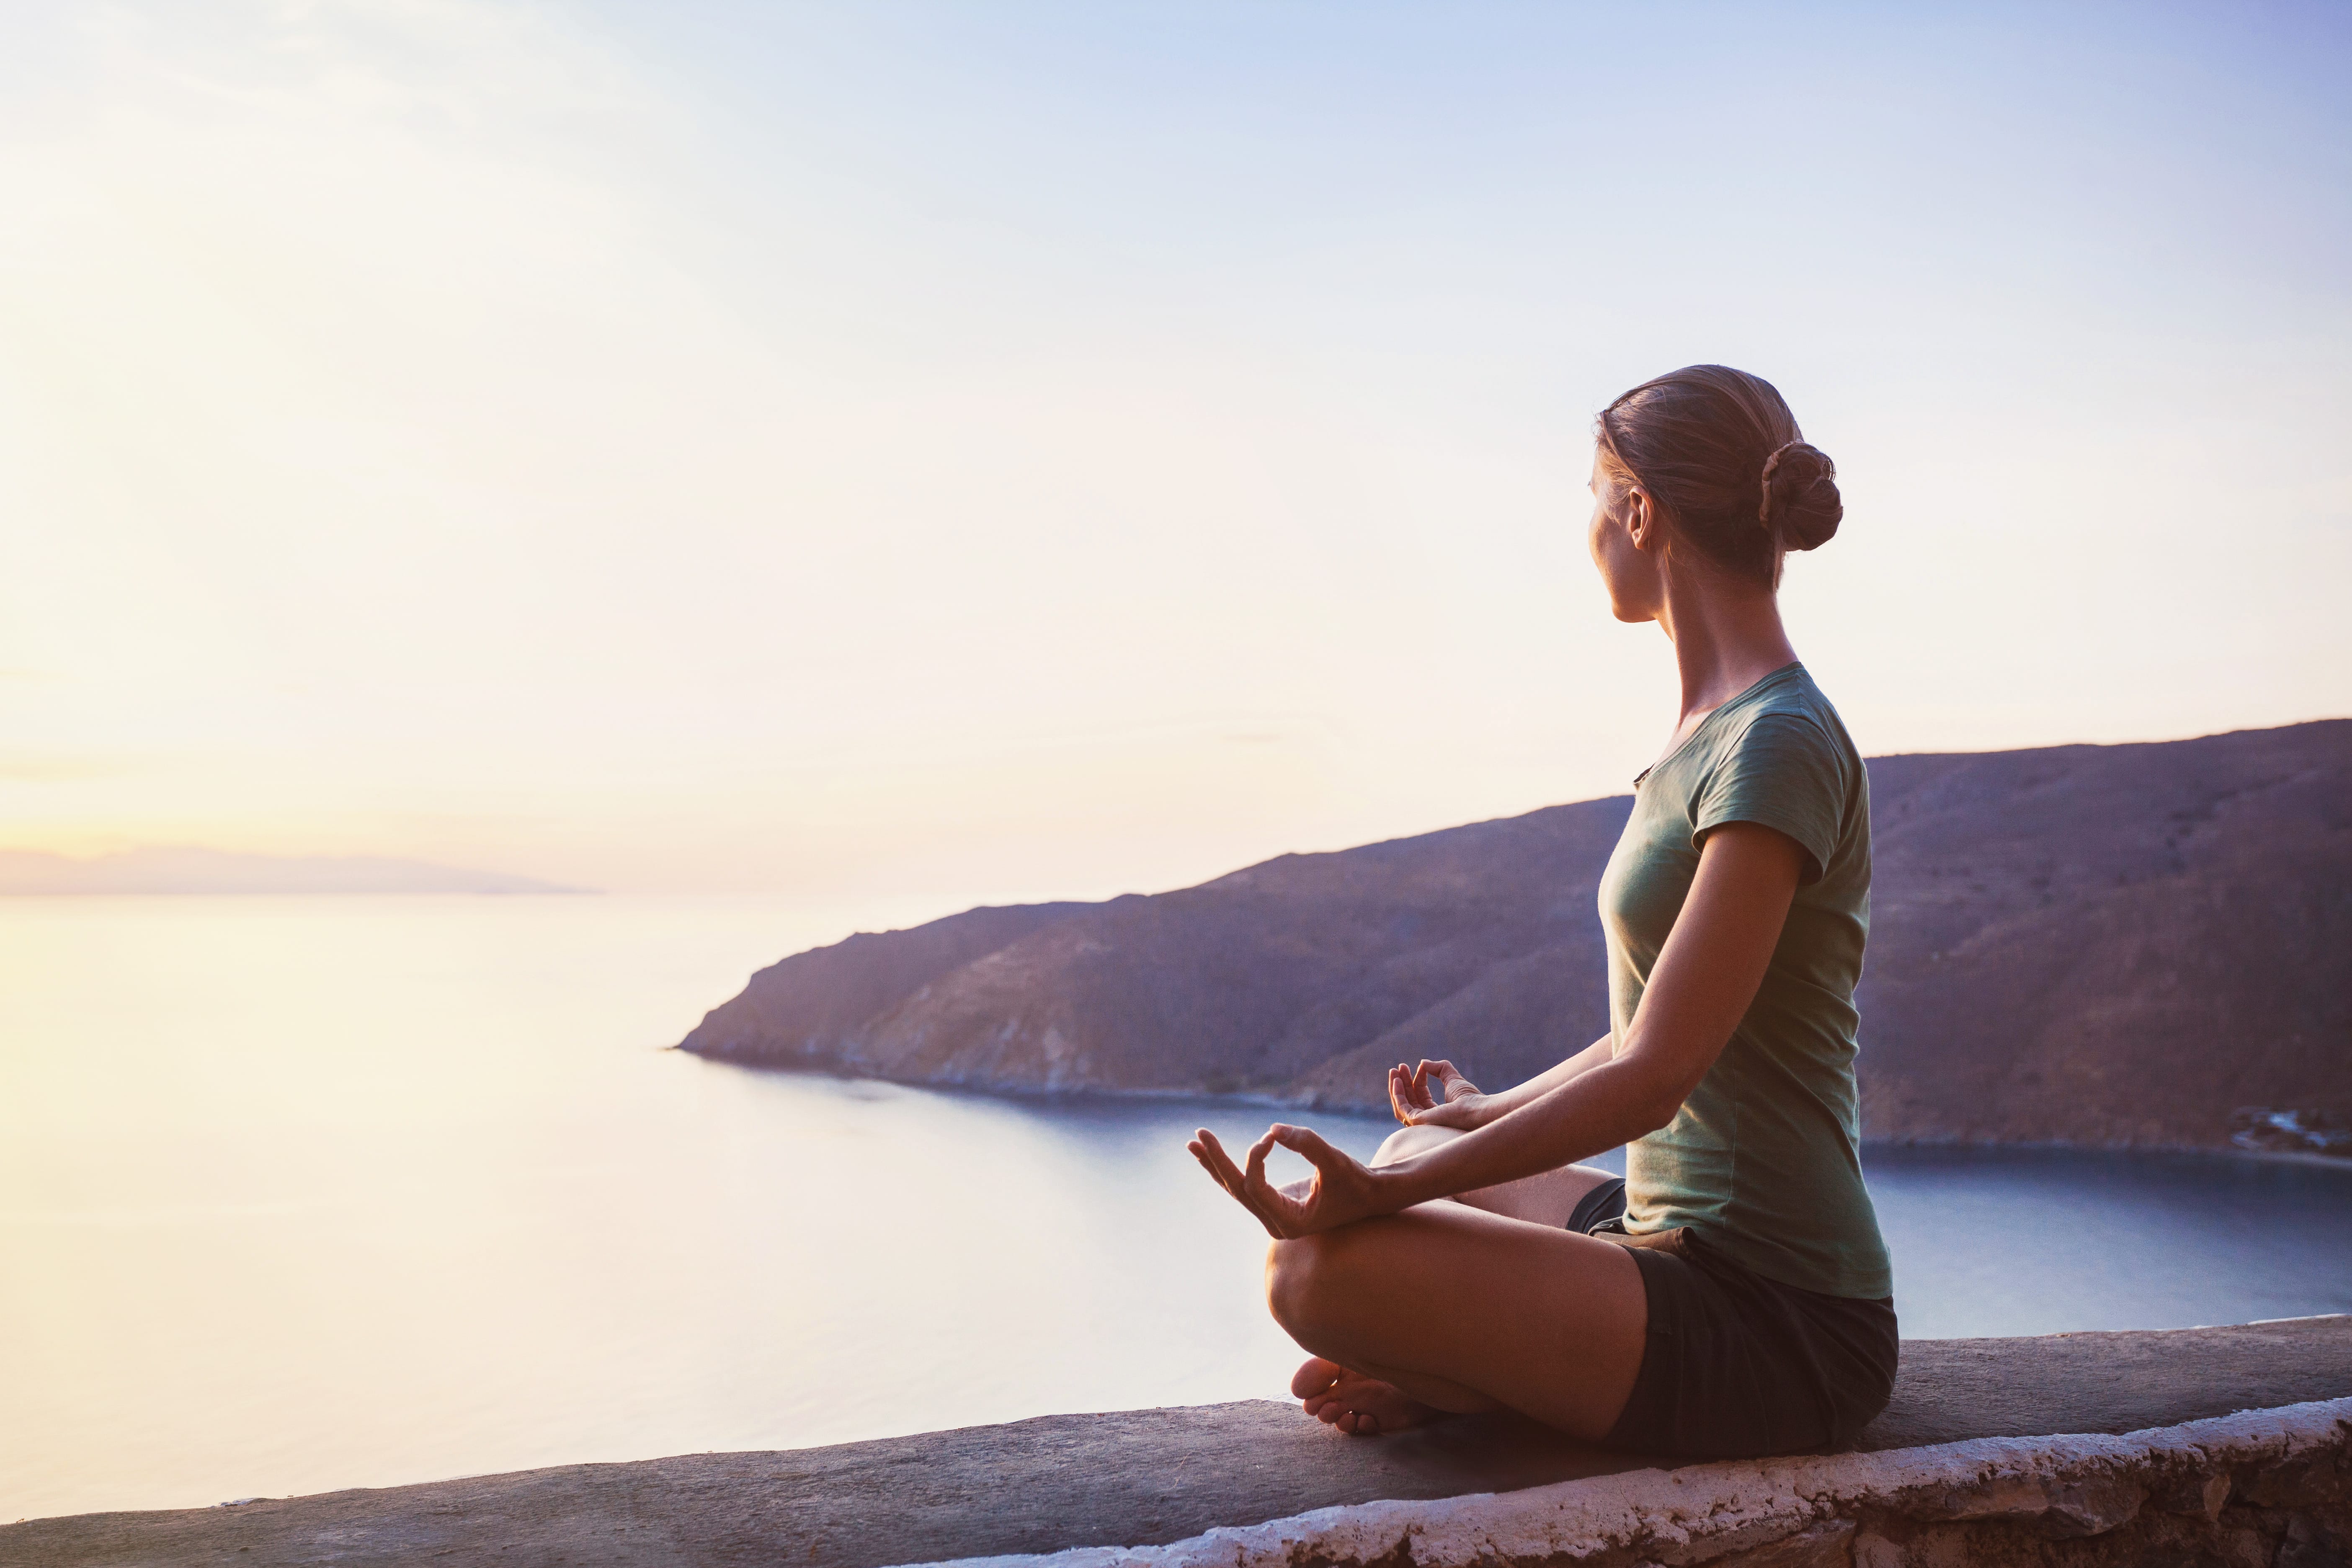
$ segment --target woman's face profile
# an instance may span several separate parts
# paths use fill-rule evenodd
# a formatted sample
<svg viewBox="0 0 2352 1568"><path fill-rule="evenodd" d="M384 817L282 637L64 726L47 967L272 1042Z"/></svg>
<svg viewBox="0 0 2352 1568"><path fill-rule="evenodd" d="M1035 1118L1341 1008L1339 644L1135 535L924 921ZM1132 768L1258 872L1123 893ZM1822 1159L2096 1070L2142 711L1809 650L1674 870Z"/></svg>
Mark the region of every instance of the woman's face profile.
<svg viewBox="0 0 2352 1568"><path fill-rule="evenodd" d="M1588 487L1594 500L1588 536L1589 548L1609 596L1612 614L1622 622L1638 622L1655 619L1660 588L1656 558L1649 548L1647 499L1633 489L1616 489L1596 450Z"/></svg>

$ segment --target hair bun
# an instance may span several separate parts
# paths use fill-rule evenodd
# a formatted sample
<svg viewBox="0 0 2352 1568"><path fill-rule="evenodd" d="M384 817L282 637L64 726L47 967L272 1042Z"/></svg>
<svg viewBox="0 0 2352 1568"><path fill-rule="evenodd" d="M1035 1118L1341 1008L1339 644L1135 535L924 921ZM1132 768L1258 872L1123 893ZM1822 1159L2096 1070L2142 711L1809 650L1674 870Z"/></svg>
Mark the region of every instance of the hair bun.
<svg viewBox="0 0 2352 1568"><path fill-rule="evenodd" d="M1843 503L1835 479L1835 466L1824 453L1801 439L1782 445L1766 458L1762 470L1762 498L1759 521L1786 549L1803 551L1818 547L1835 534L1843 516Z"/></svg>

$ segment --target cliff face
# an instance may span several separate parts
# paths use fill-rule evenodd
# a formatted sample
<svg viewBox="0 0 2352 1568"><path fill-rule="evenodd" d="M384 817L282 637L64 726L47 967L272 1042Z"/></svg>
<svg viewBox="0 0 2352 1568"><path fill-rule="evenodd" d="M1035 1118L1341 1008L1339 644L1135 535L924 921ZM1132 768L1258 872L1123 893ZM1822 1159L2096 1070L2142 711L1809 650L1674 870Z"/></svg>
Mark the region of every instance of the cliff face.
<svg viewBox="0 0 2352 1568"><path fill-rule="evenodd" d="M2217 1145L2242 1105L2352 1112L2352 721L2157 744L1881 758L1871 762L1877 865L1861 1061L1866 1134L1876 1138ZM907 931L857 936L765 969L682 1042L704 1056L982 1088L1260 1093L1330 1105L1381 1105L1381 1069L1394 1061L1448 1055L1482 1084L1516 1082L1606 1032L1607 1012L1595 886L1631 803L1619 796L1326 855L1282 857L1192 889L1105 902L976 910Z"/></svg>
<svg viewBox="0 0 2352 1568"><path fill-rule="evenodd" d="M1872 764L1878 865L1872 937L1864 992L1865 1125L1877 1136L2144 1143L2220 1143L2237 1106L2352 1110L2352 722L2332 721L2155 745L1879 759Z"/></svg>
<svg viewBox="0 0 2352 1568"><path fill-rule="evenodd" d="M916 1081L1041 1089L1071 1088L1307 1093L1318 1071L1362 1097L1334 1060L1473 1038L1491 1042L1470 1058L1504 1076L1518 1062L1542 1063L1606 1030L1594 887L1629 805L1623 799L1587 803L1335 854L1283 857L1192 889L1096 904L975 910L908 931L856 937L762 970L740 996L709 1014L683 1048L737 1060L826 1067Z"/></svg>

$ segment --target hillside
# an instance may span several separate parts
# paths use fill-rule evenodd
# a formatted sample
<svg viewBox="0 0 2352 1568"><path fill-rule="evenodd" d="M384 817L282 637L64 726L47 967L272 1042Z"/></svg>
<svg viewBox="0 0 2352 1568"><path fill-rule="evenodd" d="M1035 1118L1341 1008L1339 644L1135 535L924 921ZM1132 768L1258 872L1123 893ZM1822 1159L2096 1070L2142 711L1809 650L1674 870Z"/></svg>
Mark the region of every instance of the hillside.
<svg viewBox="0 0 2352 1568"><path fill-rule="evenodd" d="M2222 1146L2240 1106L2352 1113L2352 720L2168 742L1873 759L1876 875L1860 1062L1866 1135L1876 1139ZM1614 796L1329 854L1284 856L1191 889L1103 902L976 910L906 931L867 935L782 960L705 1018L681 1047L724 1059L993 1089L1248 1092L1324 1105L1379 1105L1385 1065L1444 1054L1489 1086L1517 1080L1606 1032L1607 1012L1594 889L1631 800Z"/></svg>

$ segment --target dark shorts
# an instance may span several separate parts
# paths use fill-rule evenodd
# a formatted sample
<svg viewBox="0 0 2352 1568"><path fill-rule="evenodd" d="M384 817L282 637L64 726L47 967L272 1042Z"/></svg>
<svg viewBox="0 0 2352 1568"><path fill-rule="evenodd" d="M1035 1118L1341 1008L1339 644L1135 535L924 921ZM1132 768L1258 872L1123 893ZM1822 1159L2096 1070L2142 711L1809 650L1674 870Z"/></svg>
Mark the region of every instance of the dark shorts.
<svg viewBox="0 0 2352 1568"><path fill-rule="evenodd" d="M1809 1291L1764 1278L1729 1260L1691 1229L1646 1237L1629 1247L1642 1274L1649 1324L1643 1362L1628 1403L1603 1444L1611 1448L1663 1457L1717 1459L1847 1448L1889 1400L1896 1367L1898 1341L1892 1299L1848 1299ZM1623 1241L1624 1184L1622 1179L1602 1184L1580 1201L1568 1228Z"/></svg>

